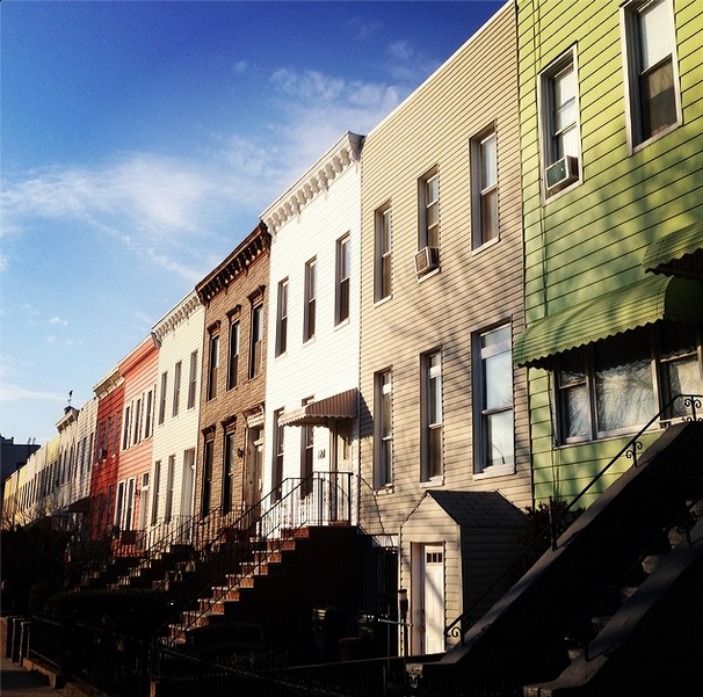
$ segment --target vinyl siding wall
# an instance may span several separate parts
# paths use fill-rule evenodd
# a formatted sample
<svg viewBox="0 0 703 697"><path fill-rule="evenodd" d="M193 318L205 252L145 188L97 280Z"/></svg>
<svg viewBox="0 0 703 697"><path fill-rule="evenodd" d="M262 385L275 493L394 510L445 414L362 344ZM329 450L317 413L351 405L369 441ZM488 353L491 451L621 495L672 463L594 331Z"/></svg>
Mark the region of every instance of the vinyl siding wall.
<svg viewBox="0 0 703 697"><path fill-rule="evenodd" d="M516 474L482 479L473 476L472 336L485 329L510 323L514 337L522 331L522 244L517 80L514 7L509 4L411 97L368 136L362 157L361 388L361 423L362 525L371 533L397 536L399 527L428 486L460 490L498 490L519 507L531 504L526 370L514 369L514 399ZM500 241L472 252L469 141L493 123L497 132ZM420 353L442 347L444 476L426 485L420 482ZM441 271L418 282L413 260L418 247L418 179L435 166L439 173ZM374 484L374 373L392 368L393 485L377 490ZM374 212L388 202L392 209L392 298L374 304Z"/></svg>
<svg viewBox="0 0 703 697"><path fill-rule="evenodd" d="M630 155L628 149L619 3L603 0L580 4L565 0L518 1L521 138L526 263L525 270L525 304L527 325L601 293L613 291L646 277L641 261L647 246L662 236L703 219L703 53L699 39L703 30L703 5L696 0L674 0L674 7L683 117L683 125ZM541 199L537 94L537 76L547 65L575 44L577 53L583 183L546 203ZM627 437L571 446L555 447L551 413L550 376L545 370L530 370L530 406L536 499L543 500L551 494L570 499L625 444ZM600 491L631 463L624 458L595 491Z"/></svg>

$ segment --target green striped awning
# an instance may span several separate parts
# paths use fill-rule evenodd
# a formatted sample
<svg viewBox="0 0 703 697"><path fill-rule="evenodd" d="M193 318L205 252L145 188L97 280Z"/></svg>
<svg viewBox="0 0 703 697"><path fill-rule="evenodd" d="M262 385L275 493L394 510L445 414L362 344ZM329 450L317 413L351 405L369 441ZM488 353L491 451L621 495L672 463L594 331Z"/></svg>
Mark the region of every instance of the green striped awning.
<svg viewBox="0 0 703 697"><path fill-rule="evenodd" d="M696 280L661 276L650 276L627 287L606 293L534 323L516 339L514 347L514 361L517 365L532 366L544 366L550 357L599 340L664 319L699 323L703 318L703 283Z"/></svg>
<svg viewBox="0 0 703 697"><path fill-rule="evenodd" d="M703 278L703 221L669 234L650 244L645 253L643 263L645 270L657 273L694 276Z"/></svg>

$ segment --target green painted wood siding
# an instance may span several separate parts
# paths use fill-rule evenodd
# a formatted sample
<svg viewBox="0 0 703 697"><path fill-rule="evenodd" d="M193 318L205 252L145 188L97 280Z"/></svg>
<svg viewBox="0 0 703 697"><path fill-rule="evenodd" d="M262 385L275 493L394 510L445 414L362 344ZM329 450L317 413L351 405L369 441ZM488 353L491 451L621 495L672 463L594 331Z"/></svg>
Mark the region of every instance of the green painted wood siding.
<svg viewBox="0 0 703 697"><path fill-rule="evenodd" d="M625 90L619 1L610 0L518 0L518 36L525 251L525 307L527 324L605 292L612 291L645 277L642 261L647 246L664 235L703 220L703 48L699 39L703 32L703 4L698 0L674 0L674 7L683 125L631 154L627 142ZM541 197L537 84L540 72L573 45L577 48L578 92L583 183L545 203ZM578 491L627 439L619 438L573 446L555 447L550 406L550 378L546 371L530 370L530 405L535 493L538 501L553 493L567 497ZM614 470L614 475L627 468L627 460Z"/></svg>

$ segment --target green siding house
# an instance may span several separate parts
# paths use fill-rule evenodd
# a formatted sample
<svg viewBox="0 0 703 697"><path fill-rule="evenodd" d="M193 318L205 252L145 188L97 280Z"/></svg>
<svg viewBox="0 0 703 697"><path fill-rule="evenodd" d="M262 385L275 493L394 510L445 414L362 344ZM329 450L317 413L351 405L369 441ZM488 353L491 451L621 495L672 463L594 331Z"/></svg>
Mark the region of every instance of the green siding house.
<svg viewBox="0 0 703 697"><path fill-rule="evenodd" d="M644 448L659 435L668 423L692 411L677 394L703 394L701 335L703 308L703 3L698 0L637 0L621 3L610 0L517 0L525 252L525 295L526 331L516 340L514 362L529 367L531 434L535 501L552 496L569 500L651 419L653 423L641 441ZM633 462L622 456L592 493L599 492Z"/></svg>

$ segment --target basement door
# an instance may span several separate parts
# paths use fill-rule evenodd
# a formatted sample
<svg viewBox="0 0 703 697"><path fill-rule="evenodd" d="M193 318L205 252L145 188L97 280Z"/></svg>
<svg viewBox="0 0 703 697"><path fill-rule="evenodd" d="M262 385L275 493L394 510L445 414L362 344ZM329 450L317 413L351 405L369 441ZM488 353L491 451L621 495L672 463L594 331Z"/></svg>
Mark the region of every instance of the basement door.
<svg viewBox="0 0 703 697"><path fill-rule="evenodd" d="M424 545L422 549L420 582L421 598L421 610L420 614L421 622L420 632L421 640L421 649L423 654L431 654L445 652L444 633L444 554L443 545Z"/></svg>

